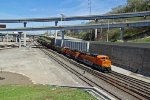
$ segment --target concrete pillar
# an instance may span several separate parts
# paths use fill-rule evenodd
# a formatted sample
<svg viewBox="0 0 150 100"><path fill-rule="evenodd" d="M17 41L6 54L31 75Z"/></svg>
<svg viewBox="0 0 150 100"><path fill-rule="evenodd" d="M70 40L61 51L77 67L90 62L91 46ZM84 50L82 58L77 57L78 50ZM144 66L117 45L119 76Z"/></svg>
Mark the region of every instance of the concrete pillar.
<svg viewBox="0 0 150 100"><path fill-rule="evenodd" d="M12 35L13 39L12 37L12 41L13 43L16 39L16 35Z"/></svg>
<svg viewBox="0 0 150 100"><path fill-rule="evenodd" d="M64 37L64 32L66 31L62 30L62 35L61 33L62 38L61 47L63 47Z"/></svg>
<svg viewBox="0 0 150 100"><path fill-rule="evenodd" d="M2 36L0 36L0 43L2 40Z"/></svg>
<svg viewBox="0 0 150 100"><path fill-rule="evenodd" d="M124 27L120 28L120 40L123 40L124 32L124 28L122 28Z"/></svg>
<svg viewBox="0 0 150 100"><path fill-rule="evenodd" d="M98 29L95 29L95 41L97 39L97 35ZM98 21L98 19L95 19L95 23L99 22Z"/></svg>
<svg viewBox="0 0 150 100"><path fill-rule="evenodd" d="M97 39L97 35L98 29L95 29L95 41Z"/></svg>
<svg viewBox="0 0 150 100"><path fill-rule="evenodd" d="M18 42L17 35L15 35L15 42L17 43Z"/></svg>
<svg viewBox="0 0 150 100"><path fill-rule="evenodd" d="M19 38L19 48L21 48L21 38Z"/></svg>
<svg viewBox="0 0 150 100"><path fill-rule="evenodd" d="M6 36L7 40L6 40L8 44L8 33Z"/></svg>
<svg viewBox="0 0 150 100"><path fill-rule="evenodd" d="M64 40L64 35L65 31L63 30L62 29L62 33L61 37L62 35L62 40Z"/></svg>
<svg viewBox="0 0 150 100"><path fill-rule="evenodd" d="M33 42L34 40L34 35L33 37Z"/></svg>
<svg viewBox="0 0 150 100"><path fill-rule="evenodd" d="M89 48L90 44L91 43L87 42L87 52L89 52Z"/></svg>
<svg viewBox="0 0 150 100"><path fill-rule="evenodd" d="M55 21L55 26L59 25L58 24L58 21Z"/></svg>
<svg viewBox="0 0 150 100"><path fill-rule="evenodd" d="M21 48L21 36L22 32L19 32L19 48Z"/></svg>
<svg viewBox="0 0 150 100"><path fill-rule="evenodd" d="M55 30L55 44L56 46L57 34L57 30ZM58 21L55 21L55 26L59 25L58 24Z"/></svg>
<svg viewBox="0 0 150 100"><path fill-rule="evenodd" d="M24 45L26 48L26 33L24 31ZM24 22L24 26L26 29L27 22Z"/></svg>
<svg viewBox="0 0 150 100"><path fill-rule="evenodd" d="M2 42L4 42L4 36L2 36Z"/></svg>
<svg viewBox="0 0 150 100"><path fill-rule="evenodd" d="M24 45L26 48L26 33L24 33Z"/></svg>
<svg viewBox="0 0 150 100"><path fill-rule="evenodd" d="M26 27L27 23L28 22L24 22L24 27Z"/></svg>

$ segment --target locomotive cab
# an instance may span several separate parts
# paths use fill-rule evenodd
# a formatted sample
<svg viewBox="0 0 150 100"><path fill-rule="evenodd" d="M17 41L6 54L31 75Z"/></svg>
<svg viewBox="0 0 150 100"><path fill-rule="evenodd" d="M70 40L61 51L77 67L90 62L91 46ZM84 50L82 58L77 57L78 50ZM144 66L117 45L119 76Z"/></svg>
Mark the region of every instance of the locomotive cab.
<svg viewBox="0 0 150 100"><path fill-rule="evenodd" d="M109 57L104 55L100 55L98 56L97 57L97 62L99 66L100 64L103 69L104 67L104 70L109 71L111 70L111 61Z"/></svg>

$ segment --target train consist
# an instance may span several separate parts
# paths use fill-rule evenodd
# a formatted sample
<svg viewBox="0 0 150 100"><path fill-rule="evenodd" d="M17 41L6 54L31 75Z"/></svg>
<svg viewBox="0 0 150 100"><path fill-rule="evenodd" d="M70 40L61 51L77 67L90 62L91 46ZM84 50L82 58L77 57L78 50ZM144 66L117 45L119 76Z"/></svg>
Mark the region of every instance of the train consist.
<svg viewBox="0 0 150 100"><path fill-rule="evenodd" d="M91 67L100 71L105 72L110 72L111 70L111 61L108 56L104 55L92 54L86 52L82 52L77 50L72 50L67 47L64 47L62 48L58 46L56 46L51 43L44 40L39 39L38 42L44 46L46 46L46 47L56 51L59 53L63 54L64 55L75 60L83 63L90 66Z"/></svg>

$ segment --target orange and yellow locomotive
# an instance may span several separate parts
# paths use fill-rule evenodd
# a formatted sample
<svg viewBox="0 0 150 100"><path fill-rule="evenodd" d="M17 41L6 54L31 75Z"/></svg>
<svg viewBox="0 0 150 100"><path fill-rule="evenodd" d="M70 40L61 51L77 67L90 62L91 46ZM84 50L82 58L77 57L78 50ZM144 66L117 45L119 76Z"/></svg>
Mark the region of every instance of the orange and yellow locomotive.
<svg viewBox="0 0 150 100"><path fill-rule="evenodd" d="M68 48L62 48L62 53L67 56L74 59L82 62L86 64L91 66L92 67L97 69L103 72L107 71L110 72L111 70L111 61L108 56L104 55L92 54L88 53L80 52L76 50L71 50Z"/></svg>

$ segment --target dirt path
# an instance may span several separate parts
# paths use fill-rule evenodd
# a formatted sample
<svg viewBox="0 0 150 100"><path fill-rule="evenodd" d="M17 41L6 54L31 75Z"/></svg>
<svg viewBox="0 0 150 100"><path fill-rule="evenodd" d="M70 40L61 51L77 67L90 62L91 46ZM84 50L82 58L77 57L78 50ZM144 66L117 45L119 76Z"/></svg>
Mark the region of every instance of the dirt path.
<svg viewBox="0 0 150 100"><path fill-rule="evenodd" d="M24 85L33 84L31 80L27 77L20 74L8 72L0 72L0 85L9 85L7 84L12 85Z"/></svg>

